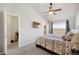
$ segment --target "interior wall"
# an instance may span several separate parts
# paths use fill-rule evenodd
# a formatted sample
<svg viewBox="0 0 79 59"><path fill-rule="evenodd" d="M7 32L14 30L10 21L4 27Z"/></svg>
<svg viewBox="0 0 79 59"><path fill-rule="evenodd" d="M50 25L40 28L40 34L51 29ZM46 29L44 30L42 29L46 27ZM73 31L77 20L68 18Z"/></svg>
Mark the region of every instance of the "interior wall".
<svg viewBox="0 0 79 59"><path fill-rule="evenodd" d="M75 29L76 23L76 16L77 15L73 16L69 18L68 17L70 27L71 31L73 29Z"/></svg>
<svg viewBox="0 0 79 59"><path fill-rule="evenodd" d="M3 49L5 52L5 48L4 45L5 47L5 42L4 37L5 39L4 30L4 18L5 20L4 15L4 10L5 12L4 4L1 3L0 6L0 49Z"/></svg>
<svg viewBox="0 0 79 59"><path fill-rule="evenodd" d="M4 14L1 10L0 12L0 49L3 49L4 51Z"/></svg>
<svg viewBox="0 0 79 59"><path fill-rule="evenodd" d="M43 36L44 34L44 26L46 23L46 22L42 17L37 11L27 4L5 4L5 7L4 7L6 10L8 14L9 12L20 16L19 25L19 46L21 47L25 45L29 44L33 42L35 42L36 38L40 36ZM40 28L32 28L32 23L33 21L37 21L37 22L41 23Z"/></svg>
<svg viewBox="0 0 79 59"><path fill-rule="evenodd" d="M76 29L79 29L79 10L76 18Z"/></svg>

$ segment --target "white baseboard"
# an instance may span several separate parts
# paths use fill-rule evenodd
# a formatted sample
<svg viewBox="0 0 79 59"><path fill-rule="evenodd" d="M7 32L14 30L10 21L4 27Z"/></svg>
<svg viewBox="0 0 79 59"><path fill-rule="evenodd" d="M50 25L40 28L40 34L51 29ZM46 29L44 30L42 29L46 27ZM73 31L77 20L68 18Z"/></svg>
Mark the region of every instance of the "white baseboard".
<svg viewBox="0 0 79 59"><path fill-rule="evenodd" d="M35 42L35 40L21 45L18 47L23 47L30 44Z"/></svg>

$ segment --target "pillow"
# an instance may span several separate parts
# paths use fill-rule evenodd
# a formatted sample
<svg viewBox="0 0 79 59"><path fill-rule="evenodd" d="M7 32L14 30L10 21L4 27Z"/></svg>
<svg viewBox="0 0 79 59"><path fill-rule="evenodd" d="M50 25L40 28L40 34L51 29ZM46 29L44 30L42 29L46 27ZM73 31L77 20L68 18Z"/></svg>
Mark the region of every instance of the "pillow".
<svg viewBox="0 0 79 59"><path fill-rule="evenodd" d="M65 40L70 41L71 41L71 40L73 36L74 35L72 31L69 31L65 36Z"/></svg>
<svg viewBox="0 0 79 59"><path fill-rule="evenodd" d="M73 42L71 43L79 44L79 33L74 33L74 35L71 41Z"/></svg>

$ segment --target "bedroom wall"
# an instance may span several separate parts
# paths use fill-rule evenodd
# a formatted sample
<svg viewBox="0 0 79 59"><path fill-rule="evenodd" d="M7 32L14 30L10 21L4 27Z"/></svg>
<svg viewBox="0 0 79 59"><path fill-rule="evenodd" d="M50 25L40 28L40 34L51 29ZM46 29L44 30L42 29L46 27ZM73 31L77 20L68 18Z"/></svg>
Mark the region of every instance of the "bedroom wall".
<svg viewBox="0 0 79 59"><path fill-rule="evenodd" d="M76 17L76 28L78 28L79 30L79 10Z"/></svg>
<svg viewBox="0 0 79 59"><path fill-rule="evenodd" d="M75 29L76 21L76 16L76 15L69 18L67 19L69 19L70 29Z"/></svg>
<svg viewBox="0 0 79 59"><path fill-rule="evenodd" d="M0 49L4 49L4 15L2 11L0 11Z"/></svg>
<svg viewBox="0 0 79 59"><path fill-rule="evenodd" d="M44 30L43 26L44 26L46 22L42 17L37 11L27 4L5 4L5 7L4 8L6 9L7 13L12 13L16 15L19 15L20 16L19 25L19 35L20 33L19 39L20 43L19 41L20 45L19 43L20 47L21 47L25 45L29 44L35 41L37 37L42 36L44 34ZM32 21L36 21L40 23L41 23L41 24L40 28L32 28Z"/></svg>

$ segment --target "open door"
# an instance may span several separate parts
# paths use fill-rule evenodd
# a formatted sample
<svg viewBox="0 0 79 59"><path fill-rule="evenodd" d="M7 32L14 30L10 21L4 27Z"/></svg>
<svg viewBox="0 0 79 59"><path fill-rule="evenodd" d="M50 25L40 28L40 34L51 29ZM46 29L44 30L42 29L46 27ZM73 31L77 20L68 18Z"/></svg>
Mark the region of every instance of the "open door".
<svg viewBox="0 0 79 59"><path fill-rule="evenodd" d="M7 51L8 49L7 53L10 49L11 50L19 47L19 34L18 25L19 21L18 23L19 19L19 17L14 15L10 15L10 13L7 18L8 18L7 21Z"/></svg>

